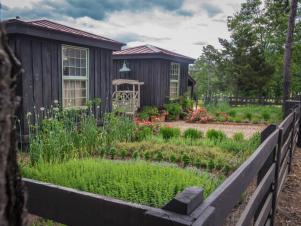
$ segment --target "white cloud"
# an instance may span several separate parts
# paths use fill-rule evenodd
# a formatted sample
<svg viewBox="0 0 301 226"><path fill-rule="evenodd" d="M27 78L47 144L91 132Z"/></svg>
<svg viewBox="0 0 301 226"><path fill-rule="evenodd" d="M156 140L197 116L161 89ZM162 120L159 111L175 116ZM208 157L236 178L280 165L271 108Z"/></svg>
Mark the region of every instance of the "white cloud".
<svg viewBox="0 0 301 226"><path fill-rule="evenodd" d="M227 29L226 20L227 16L231 16L235 11L239 10L240 3L244 0L185 0L182 9L193 13L193 16L185 16L185 14L180 14L173 11L168 11L161 8L155 7L148 10L138 11L139 10L131 11L127 10L115 11L102 20L96 20L86 16L77 18L73 18L67 15L57 19L58 22L94 33L109 37L121 41L126 40L130 41L127 45L132 46L143 44L150 44L178 52L196 58L201 54L202 46L195 43L207 43L219 47L218 37L225 38L229 38L229 33ZM36 3L39 0L22 0L22 6L18 3L18 7L31 7L34 2ZM4 0L3 3L9 7L15 7L20 0ZM210 7L220 9L209 15L208 10L203 7L204 3L210 4ZM62 0L54 0L57 1L64 1Z"/></svg>

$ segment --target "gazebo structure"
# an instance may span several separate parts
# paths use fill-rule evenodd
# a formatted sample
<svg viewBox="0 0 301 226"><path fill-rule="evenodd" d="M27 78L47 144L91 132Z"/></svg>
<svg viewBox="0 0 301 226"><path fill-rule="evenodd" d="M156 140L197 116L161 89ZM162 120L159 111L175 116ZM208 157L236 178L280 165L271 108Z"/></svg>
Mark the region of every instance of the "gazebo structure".
<svg viewBox="0 0 301 226"><path fill-rule="evenodd" d="M113 88L114 86L112 97L112 102L113 110L117 109L123 112L128 115L134 115L140 106L140 86L144 84L143 82L139 82L138 80L120 79L116 79L112 81Z"/></svg>

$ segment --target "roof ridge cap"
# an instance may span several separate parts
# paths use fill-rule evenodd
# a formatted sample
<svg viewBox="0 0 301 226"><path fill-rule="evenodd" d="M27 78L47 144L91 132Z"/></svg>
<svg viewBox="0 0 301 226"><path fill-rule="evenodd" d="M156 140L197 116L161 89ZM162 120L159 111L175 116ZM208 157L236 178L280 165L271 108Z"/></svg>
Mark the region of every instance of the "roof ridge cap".
<svg viewBox="0 0 301 226"><path fill-rule="evenodd" d="M156 53L163 52L155 46L147 44L146 46L149 48L153 51L158 52Z"/></svg>

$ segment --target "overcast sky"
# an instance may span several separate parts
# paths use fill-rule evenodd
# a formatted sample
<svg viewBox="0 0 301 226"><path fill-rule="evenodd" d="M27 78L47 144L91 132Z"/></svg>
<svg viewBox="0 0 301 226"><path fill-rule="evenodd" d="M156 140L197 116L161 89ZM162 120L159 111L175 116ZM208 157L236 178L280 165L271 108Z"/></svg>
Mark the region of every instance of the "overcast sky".
<svg viewBox="0 0 301 226"><path fill-rule="evenodd" d="M227 27L226 19L239 9L243 0L2 0L2 19L12 18L19 16L24 19L38 19L45 18L90 32L102 35L120 41L127 43L129 47L145 44L150 44L181 53L185 55L197 58L200 54L203 46L209 44L219 47L218 41L218 37L229 38Z"/></svg>

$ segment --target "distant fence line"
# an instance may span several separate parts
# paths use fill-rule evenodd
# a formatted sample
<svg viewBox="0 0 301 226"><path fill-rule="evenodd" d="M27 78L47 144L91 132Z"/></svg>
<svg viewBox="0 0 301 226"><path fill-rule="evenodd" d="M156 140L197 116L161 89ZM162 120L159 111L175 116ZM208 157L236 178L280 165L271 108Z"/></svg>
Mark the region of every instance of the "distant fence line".
<svg viewBox="0 0 301 226"><path fill-rule="evenodd" d="M202 98L203 102L207 104L211 103L215 104L219 102L228 102L231 106L246 105L256 105L281 105L283 102L282 98L262 97L239 97L231 96L218 95L214 96L203 96ZM301 98L301 96L290 97L291 100L300 100Z"/></svg>
<svg viewBox="0 0 301 226"><path fill-rule="evenodd" d="M236 226L243 226L250 225L263 226L274 225L275 215L278 197L287 175L291 170L293 155L297 144L300 127L300 105L296 106L294 102L290 104L294 106L285 119L278 125L271 125L262 132L262 142L255 152L208 197L204 200L202 188L188 188L174 198L161 209L131 203L98 195L28 179L22 179L27 187L28 197L27 208L30 213L68 225L76 225L131 226L167 226L171 225L180 226L222 226L243 195L254 180L258 181L244 210L240 215Z"/></svg>

